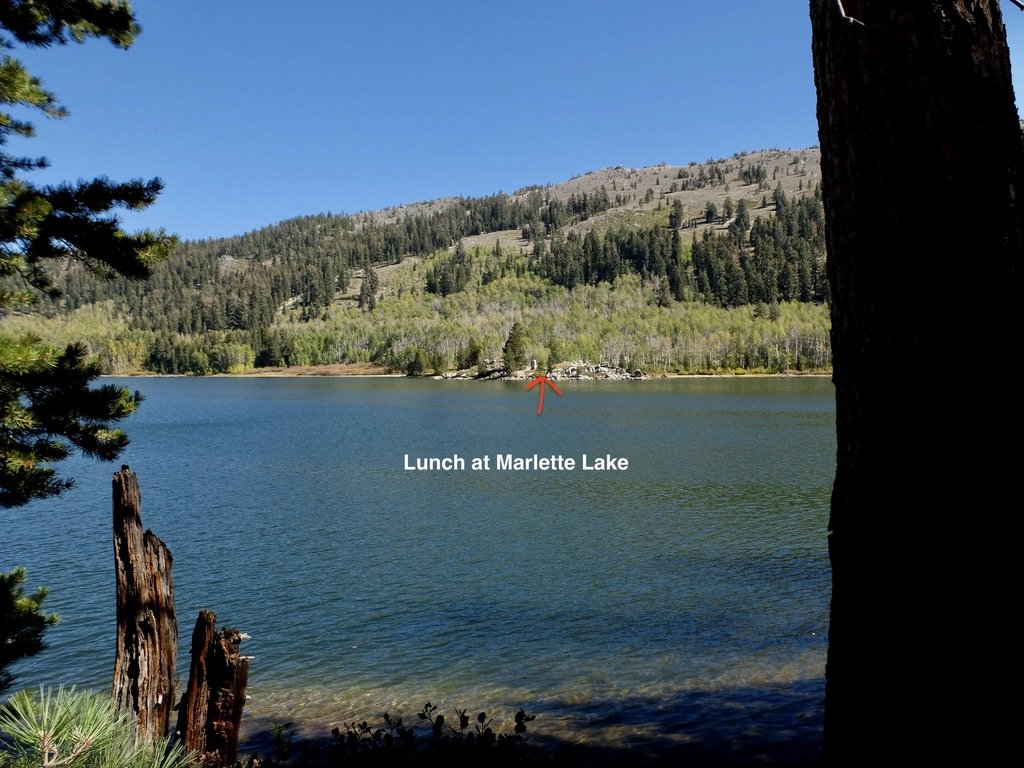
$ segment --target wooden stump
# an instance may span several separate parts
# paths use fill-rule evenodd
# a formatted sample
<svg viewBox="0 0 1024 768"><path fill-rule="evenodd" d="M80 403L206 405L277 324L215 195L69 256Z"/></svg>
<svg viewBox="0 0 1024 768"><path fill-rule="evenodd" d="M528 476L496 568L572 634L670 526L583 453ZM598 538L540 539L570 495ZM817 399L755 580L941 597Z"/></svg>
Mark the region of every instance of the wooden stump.
<svg viewBox="0 0 1024 768"><path fill-rule="evenodd" d="M249 658L240 654L240 645L243 635L236 629L227 629L217 632L215 614L203 608L199 614L192 636L191 661L188 685L179 707L177 733L185 750L200 755L207 766L233 765L237 758L239 731L248 682Z"/></svg>
<svg viewBox="0 0 1024 768"><path fill-rule="evenodd" d="M150 742L165 738L168 734L175 694L175 667L177 647L177 627L172 578L172 556L165 544L150 530L141 531L141 496L135 474L125 465L113 477L114 546L117 590L117 629L113 691L113 698L118 708L129 711L136 717L138 738Z"/></svg>

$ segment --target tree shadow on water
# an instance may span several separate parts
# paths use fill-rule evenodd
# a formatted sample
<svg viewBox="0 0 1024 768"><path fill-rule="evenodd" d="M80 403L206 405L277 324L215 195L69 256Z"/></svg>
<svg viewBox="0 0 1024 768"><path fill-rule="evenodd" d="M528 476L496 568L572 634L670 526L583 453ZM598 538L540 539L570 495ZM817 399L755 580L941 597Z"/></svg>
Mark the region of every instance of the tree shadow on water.
<svg viewBox="0 0 1024 768"><path fill-rule="evenodd" d="M437 709L405 714L405 722L397 732L394 718L376 723L349 724L334 733L296 733L295 726L255 729L243 745L242 754L260 754L260 765L405 765L549 765L611 767L705 766L719 768L747 766L815 766L821 764L824 684L820 678L787 684L680 690L668 697L636 695L578 700L551 698L523 704L536 721L510 718L487 739L480 738L484 721L477 722L477 710Z"/></svg>
<svg viewBox="0 0 1024 768"><path fill-rule="evenodd" d="M570 703L551 702L557 709L571 712L569 726L587 752L597 757L607 751L608 764L724 766L763 765L814 765L820 762L824 705L822 680L809 680L782 686L742 686L720 689L694 689L679 691L668 700L637 696L591 702L573 707ZM537 743L545 742L544 733L537 735Z"/></svg>

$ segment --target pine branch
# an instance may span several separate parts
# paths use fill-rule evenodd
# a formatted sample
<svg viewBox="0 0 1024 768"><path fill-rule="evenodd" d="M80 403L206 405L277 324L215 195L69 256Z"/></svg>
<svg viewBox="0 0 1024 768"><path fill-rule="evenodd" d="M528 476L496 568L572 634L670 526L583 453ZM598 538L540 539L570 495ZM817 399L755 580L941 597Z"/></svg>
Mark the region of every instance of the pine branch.
<svg viewBox="0 0 1024 768"><path fill-rule="evenodd" d="M28 2L21 0L0 0L0 26L12 34L17 41L27 45L45 47L55 44L63 45L71 41L82 42L89 37L105 37L119 47L128 48L142 29L136 24L130 4L116 0L111 1L83 0L35 0Z"/></svg>

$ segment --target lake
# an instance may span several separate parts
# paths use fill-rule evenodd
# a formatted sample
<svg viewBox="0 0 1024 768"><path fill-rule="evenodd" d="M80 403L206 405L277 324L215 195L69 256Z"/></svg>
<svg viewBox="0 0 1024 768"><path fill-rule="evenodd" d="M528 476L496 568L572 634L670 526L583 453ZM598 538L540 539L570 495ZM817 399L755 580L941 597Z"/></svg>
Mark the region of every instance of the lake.
<svg viewBox="0 0 1024 768"><path fill-rule="evenodd" d="M133 441L122 458L140 478L143 520L172 550L182 650L177 668L187 678L187 642L201 607L252 636L242 648L253 657L246 720L253 735L272 721L292 721L300 731L323 734L341 721L378 720L383 711L413 715L425 701L511 715L521 706L538 715L534 732L589 743L657 749L689 744L746 755L814 756L820 736L830 581L825 528L835 463L834 394L829 379L728 377L594 383L560 382L563 398L548 390L542 416L524 382L449 382L387 378L114 378L147 397L125 426ZM110 477L119 466L75 458L62 466L78 483L61 498L5 511L0 569L26 565L29 586L49 586L48 608L63 615L44 654L15 666L18 687L60 683L109 687L115 636ZM562 469L498 469L510 457L560 460ZM409 462L461 457L465 469L422 471L405 469ZM591 467L596 457L628 461L628 469L583 469L583 454Z"/></svg>

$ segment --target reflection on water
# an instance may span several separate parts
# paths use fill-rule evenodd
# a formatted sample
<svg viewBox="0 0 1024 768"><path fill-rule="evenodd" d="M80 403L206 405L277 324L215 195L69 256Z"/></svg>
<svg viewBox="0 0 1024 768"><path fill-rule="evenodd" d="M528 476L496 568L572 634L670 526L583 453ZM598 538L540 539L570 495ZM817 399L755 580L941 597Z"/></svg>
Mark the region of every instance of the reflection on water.
<svg viewBox="0 0 1024 768"><path fill-rule="evenodd" d="M267 719L290 719L314 731L346 719L377 720L383 710L414 713L425 701L494 710L537 710L537 733L621 745L647 739L689 742L728 734L787 733L806 744L820 728L829 580L824 528L835 457L832 384L822 379L726 379L572 385L537 418L534 398L518 384L316 379L144 379L128 381L148 398L126 427L134 440L124 458L140 476L144 521L172 548L182 638L202 606L216 611L222 626L237 626L254 636L244 651L255 656L247 713L253 734ZM10 511L0 568L27 565L31 582L51 587L50 608L64 614L46 653L15 668L21 682L109 686L113 635L109 467L75 459L67 468L80 482L65 498ZM407 472L403 454L416 456L625 455L630 465L626 472Z"/></svg>

